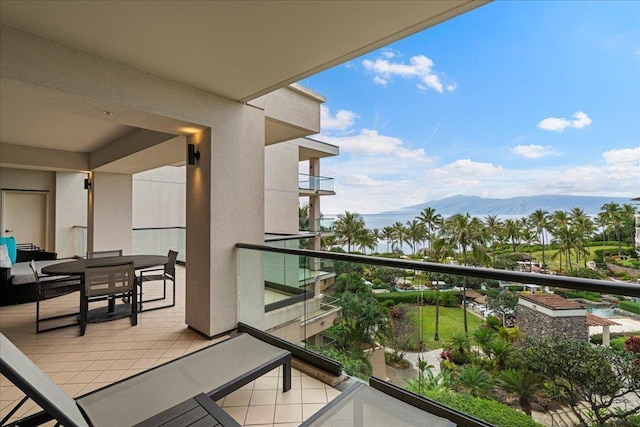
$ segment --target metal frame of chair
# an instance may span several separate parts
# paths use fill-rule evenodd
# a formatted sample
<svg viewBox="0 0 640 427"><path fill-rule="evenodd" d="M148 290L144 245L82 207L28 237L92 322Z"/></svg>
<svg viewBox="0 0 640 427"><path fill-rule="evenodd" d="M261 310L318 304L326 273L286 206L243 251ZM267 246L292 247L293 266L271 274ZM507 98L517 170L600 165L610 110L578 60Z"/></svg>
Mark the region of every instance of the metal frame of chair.
<svg viewBox="0 0 640 427"><path fill-rule="evenodd" d="M176 272L175 268L178 252L169 249L168 256L168 261L162 269L149 269L140 271L138 278L138 285L140 288L140 293L139 302L140 306L139 310L140 312L156 310L175 306L176 300ZM163 296L143 300L143 283L153 281L163 281ZM168 280L172 282L172 299L170 304L155 306L144 309L143 304L155 301L166 300L167 298L167 282Z"/></svg>
<svg viewBox="0 0 640 427"><path fill-rule="evenodd" d="M86 255L86 259L102 258L107 257L123 256L123 252L122 248L117 250L113 250L95 251L88 251Z"/></svg>
<svg viewBox="0 0 640 427"><path fill-rule="evenodd" d="M35 278L37 290L36 301L36 333L44 332L78 325L77 317L81 313L77 312L64 314L41 318L40 315L40 307L41 301L81 290L82 285L80 277L68 277L63 279L41 282L34 259L29 264ZM40 329L40 323L64 318L73 316L76 320L75 322L56 326L44 329Z"/></svg>
<svg viewBox="0 0 640 427"><path fill-rule="evenodd" d="M138 310L137 294L134 265L133 261L117 263L107 266L87 266L85 269L80 308L80 336L84 335L86 330L89 302L112 299L119 296L129 296L131 299L131 325L136 327Z"/></svg>

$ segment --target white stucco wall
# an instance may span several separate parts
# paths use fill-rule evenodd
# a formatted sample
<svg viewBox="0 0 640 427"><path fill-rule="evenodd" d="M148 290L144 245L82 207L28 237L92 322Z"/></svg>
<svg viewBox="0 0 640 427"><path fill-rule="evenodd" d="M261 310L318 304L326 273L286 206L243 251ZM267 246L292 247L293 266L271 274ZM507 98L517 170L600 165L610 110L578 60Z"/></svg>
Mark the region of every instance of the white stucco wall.
<svg viewBox="0 0 640 427"><path fill-rule="evenodd" d="M133 217L133 228L166 227L184 227L186 223L186 166L176 167L167 166L133 175L133 198L134 202Z"/></svg>
<svg viewBox="0 0 640 427"><path fill-rule="evenodd" d="M48 240L46 250L53 251L55 248L55 228L56 219L55 215L56 195L56 177L54 172L37 170L27 170L11 168L0 168L0 189L41 191L49 193L48 201L49 205L48 210L48 227L49 225ZM22 241L19 236L15 236L18 243L31 243ZM3 212L2 199L0 196L0 213ZM0 155L4 156L4 152L0 152Z"/></svg>
<svg viewBox="0 0 640 427"><path fill-rule="evenodd" d="M298 203L299 198L298 185L298 145L286 142L265 147L265 229L266 233L283 234L294 234L299 232Z"/></svg>
<svg viewBox="0 0 640 427"><path fill-rule="evenodd" d="M84 188L84 180L87 174L76 173L56 172L56 191L55 214L56 221L55 226L55 250L58 254L59 258L71 257L75 255L83 255L86 250L86 243L79 239L83 232L78 226L86 227L87 223L87 198L88 192Z"/></svg>

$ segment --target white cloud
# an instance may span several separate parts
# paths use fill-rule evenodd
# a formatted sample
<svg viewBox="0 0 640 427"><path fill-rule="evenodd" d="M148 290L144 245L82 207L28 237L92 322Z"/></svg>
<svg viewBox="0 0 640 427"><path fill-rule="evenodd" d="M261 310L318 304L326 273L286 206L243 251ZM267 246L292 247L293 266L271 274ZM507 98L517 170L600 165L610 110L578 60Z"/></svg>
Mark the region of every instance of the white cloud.
<svg viewBox="0 0 640 427"><path fill-rule="evenodd" d="M347 210L362 213L375 213L393 210L427 201L451 196L457 194L474 195L493 198L502 198L543 194L576 195L606 195L616 197L637 197L640 180L640 147L605 151L590 164L577 166L565 165L519 169L466 159L460 159L440 166L403 160L395 156L355 157L348 159L335 158L327 159L323 167L323 172L336 178L336 196L323 199L323 211L329 213L339 213Z"/></svg>
<svg viewBox="0 0 640 427"><path fill-rule="evenodd" d="M457 87L457 83L450 83L444 86L439 76L433 71L434 65L433 61L429 58L423 55L419 55L411 57L408 64L399 62L395 62L389 61L396 56L394 52L386 50L382 52L382 57L374 60L366 60L362 61L363 66L374 74L373 79L375 84L387 85L391 79L395 76L406 78L417 78L420 82L416 84L420 89L425 90L432 89L440 93L446 91L454 91Z"/></svg>
<svg viewBox="0 0 640 427"><path fill-rule="evenodd" d="M592 121L586 113L582 112L577 112L573 114L573 116L574 120L570 123L574 128L579 129L589 125L593 122Z"/></svg>
<svg viewBox="0 0 640 427"><path fill-rule="evenodd" d="M333 131L335 130L345 132L355 123L356 118L360 117L355 112L347 110L339 110L333 117L327 106L323 105L321 107L321 127L323 131Z"/></svg>
<svg viewBox="0 0 640 427"><path fill-rule="evenodd" d="M383 50L382 48L381 55L384 57L390 59L395 57L396 55L396 54L392 49L388 48L384 48Z"/></svg>
<svg viewBox="0 0 640 427"><path fill-rule="evenodd" d="M640 145L639 147L626 149L616 149L605 152L602 155L609 178L614 179L628 180L635 183L636 187L640 189Z"/></svg>
<svg viewBox="0 0 640 427"><path fill-rule="evenodd" d="M556 155L556 154L552 147L548 146L544 146L532 144L533 145L518 145L512 148L511 147L511 151L518 156L531 159L536 159Z"/></svg>
<svg viewBox="0 0 640 427"><path fill-rule="evenodd" d="M591 124L593 120L585 113L580 111L572 114L573 120L569 120L565 118L550 117L544 119L537 124L537 127L544 130L562 132L565 128L570 127L578 129L585 127Z"/></svg>
<svg viewBox="0 0 640 427"><path fill-rule="evenodd" d="M399 138L382 135L381 136L377 130L361 129L359 134L338 137L328 136L322 136L320 139L340 147L341 152L359 156L377 156L379 155L392 156L399 158L411 158L415 160L426 160L424 149L410 149L404 146L403 141Z"/></svg>

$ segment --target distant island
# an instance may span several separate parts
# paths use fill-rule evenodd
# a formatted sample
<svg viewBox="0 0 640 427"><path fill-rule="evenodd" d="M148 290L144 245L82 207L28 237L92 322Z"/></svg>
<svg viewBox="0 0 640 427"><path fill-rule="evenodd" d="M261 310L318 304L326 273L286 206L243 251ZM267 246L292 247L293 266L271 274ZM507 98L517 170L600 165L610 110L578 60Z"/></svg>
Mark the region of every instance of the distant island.
<svg viewBox="0 0 640 427"><path fill-rule="evenodd" d="M381 212L384 214L418 214L426 207L434 208L438 214L451 215L458 213L468 213L472 215L528 215L538 209L542 209L551 212L558 210L569 211L574 207L578 207L584 210L586 214L594 215L600 212L602 206L607 203L614 202L621 205L632 203L631 198L595 196L538 195L534 196L508 198L504 199L484 198L476 196L469 196L458 195L410 206L394 211Z"/></svg>

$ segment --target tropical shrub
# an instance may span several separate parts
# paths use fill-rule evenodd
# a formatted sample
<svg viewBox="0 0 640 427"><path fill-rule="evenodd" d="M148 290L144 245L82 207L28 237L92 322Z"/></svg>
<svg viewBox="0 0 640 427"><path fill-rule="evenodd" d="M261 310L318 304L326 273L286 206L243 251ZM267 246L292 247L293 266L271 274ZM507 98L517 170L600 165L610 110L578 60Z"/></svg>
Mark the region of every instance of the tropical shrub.
<svg viewBox="0 0 640 427"><path fill-rule="evenodd" d="M601 302L602 300L601 294L595 292L581 291L573 291L555 290L555 294L559 295L565 298L571 299L579 298L595 302Z"/></svg>
<svg viewBox="0 0 640 427"><path fill-rule="evenodd" d="M369 360L365 357L363 353L350 354L344 351L330 347L325 347L319 348L311 347L311 349L341 364L344 372L348 375L367 380L371 376L372 370Z"/></svg>
<svg viewBox="0 0 640 427"><path fill-rule="evenodd" d="M597 270L593 270L589 268L579 267L581 268L577 268L564 272L568 276L584 278L595 279L604 279L604 275Z"/></svg>
<svg viewBox="0 0 640 427"><path fill-rule="evenodd" d="M612 408L613 403L626 395L638 395L640 391L640 371L634 361L635 355L630 352L621 352L608 347L594 346L586 342L580 342L564 339L551 338L542 340L530 340L525 342L519 357L522 365L553 383L559 393L567 397L566 401L582 425L590 425L590 421L599 426L614 425L618 422L640 414L640 406L635 405L623 408ZM585 413L579 405L585 402L590 409ZM587 419L593 417L592 421Z"/></svg>
<svg viewBox="0 0 640 427"><path fill-rule="evenodd" d="M467 394L455 392L440 388L436 388L424 390L418 390L409 385L408 389L413 392L419 394L436 401L444 405L480 419L497 427L541 427L541 425L525 414L514 409L497 401L483 398L474 397Z"/></svg>
<svg viewBox="0 0 640 427"><path fill-rule="evenodd" d="M638 314L640 314L640 303L638 303L630 301L620 301L619 306L620 309L633 313Z"/></svg>

